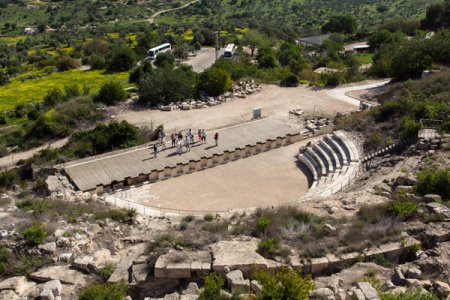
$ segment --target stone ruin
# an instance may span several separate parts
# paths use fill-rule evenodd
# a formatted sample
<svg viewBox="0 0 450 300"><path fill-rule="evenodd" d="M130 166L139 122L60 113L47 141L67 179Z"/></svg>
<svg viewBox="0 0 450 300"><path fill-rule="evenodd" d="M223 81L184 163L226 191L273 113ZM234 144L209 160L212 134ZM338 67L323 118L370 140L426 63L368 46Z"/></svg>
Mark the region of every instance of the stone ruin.
<svg viewBox="0 0 450 300"><path fill-rule="evenodd" d="M242 81L235 83L232 87L230 92L227 92L222 95L216 97L212 97L205 94L201 94L199 99L190 99L177 104L176 103L172 103L168 105L162 105L158 108L163 111L172 111L177 109L184 110L197 109L204 108L210 106L216 106L228 101L230 101L234 98L246 98L247 96L255 93L261 91L262 87L257 83L253 79L248 81Z"/></svg>

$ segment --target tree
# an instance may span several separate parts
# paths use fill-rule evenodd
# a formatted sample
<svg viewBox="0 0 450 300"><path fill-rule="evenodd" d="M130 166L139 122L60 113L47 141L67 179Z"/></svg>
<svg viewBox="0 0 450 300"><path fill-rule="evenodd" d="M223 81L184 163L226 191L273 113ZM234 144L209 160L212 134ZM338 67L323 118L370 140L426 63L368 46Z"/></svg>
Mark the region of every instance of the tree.
<svg viewBox="0 0 450 300"><path fill-rule="evenodd" d="M65 97L61 90L57 88L53 88L47 92L47 94L44 98L44 105L47 107L52 107L59 103L64 101L65 99Z"/></svg>
<svg viewBox="0 0 450 300"><path fill-rule="evenodd" d="M396 18L386 22L379 26L380 29L385 29L390 31L391 32L402 32L405 34L410 36L415 35L416 31L417 30L418 30L420 26L420 22L418 19L410 18Z"/></svg>
<svg viewBox="0 0 450 300"><path fill-rule="evenodd" d="M272 272L260 271L255 273L255 279L260 282L263 288L261 292L265 299L280 300L299 300L308 299L310 290L314 289L314 283L310 277L302 277L299 271L295 271L287 268L280 269L282 270Z"/></svg>
<svg viewBox="0 0 450 300"><path fill-rule="evenodd" d="M89 40L85 42L82 46L82 50L85 57L87 57L95 54L96 55L106 55L108 52L109 47L109 43L101 38L95 37L91 40Z"/></svg>
<svg viewBox="0 0 450 300"><path fill-rule="evenodd" d="M151 105L166 104L173 102L178 102L192 97L194 93L196 85L196 74L193 72L191 67L186 67L182 66L176 69L166 68L157 69L150 73L145 75L139 82L139 97L140 101Z"/></svg>
<svg viewBox="0 0 450 300"><path fill-rule="evenodd" d="M109 54L109 58L108 71L122 72L126 71L132 68L136 60L136 56L132 49L124 44L120 44L113 46Z"/></svg>
<svg viewBox="0 0 450 300"><path fill-rule="evenodd" d="M427 10L425 19L422 20L421 23L422 28L429 30L436 30L444 28L450 28L450 0L446 0L442 3L438 3L430 5Z"/></svg>
<svg viewBox="0 0 450 300"><path fill-rule="evenodd" d="M169 52L161 52L163 53L158 53L158 54L154 63L155 66L159 68L165 67L169 68L173 68L175 65L175 58L173 54Z"/></svg>
<svg viewBox="0 0 450 300"><path fill-rule="evenodd" d="M393 77L400 80L404 80L412 78L416 79L421 77L423 71L432 64L432 58L424 51L422 42L417 40L413 40L404 44L395 54L391 54L392 56L391 73Z"/></svg>
<svg viewBox="0 0 450 300"><path fill-rule="evenodd" d="M373 33L369 38L368 43L371 49L374 50L378 49L382 44L388 43L392 41L392 34L390 31L386 30L378 30Z"/></svg>
<svg viewBox="0 0 450 300"><path fill-rule="evenodd" d="M126 99L127 95L126 90L125 92L121 83L117 81L107 81L101 88L98 95L95 98L96 102L100 102L105 104L108 105L114 105Z"/></svg>
<svg viewBox="0 0 450 300"><path fill-rule="evenodd" d="M327 23L323 25L321 29L323 33L330 32L352 34L355 32L357 27L356 20L353 16L345 15L338 15L330 18L330 19Z"/></svg>
<svg viewBox="0 0 450 300"><path fill-rule="evenodd" d="M251 30L244 34L242 41L242 44L247 46L250 48L251 52L251 56L255 56L254 55L255 50L263 44L265 43L266 39L264 35L256 31L252 30Z"/></svg>
<svg viewBox="0 0 450 300"><path fill-rule="evenodd" d="M230 89L232 85L232 81L229 72L224 69L213 67L203 72L200 76L200 85L201 89L205 91L208 95L215 96L221 95Z"/></svg>
<svg viewBox="0 0 450 300"><path fill-rule="evenodd" d="M277 62L274 54L272 53L268 54L265 54L258 59L258 66L261 68L269 69L277 66Z"/></svg>
<svg viewBox="0 0 450 300"><path fill-rule="evenodd" d="M184 60L188 58L188 52L189 54L188 47L185 45L181 45L176 48L173 53L174 57L179 61Z"/></svg>
<svg viewBox="0 0 450 300"><path fill-rule="evenodd" d="M144 77L144 75L151 73L153 69L152 64L149 60L144 60L141 64L141 65L131 71L129 77L129 82L132 83L138 84L140 80L140 79Z"/></svg>
<svg viewBox="0 0 450 300"><path fill-rule="evenodd" d="M88 62L91 68L92 69L99 70L104 68L106 64L106 60L105 59L102 55L95 54L90 56L89 57Z"/></svg>
<svg viewBox="0 0 450 300"><path fill-rule="evenodd" d="M57 60L56 65L57 69L61 72L76 68L76 67L80 66L79 65L78 61L68 56L62 56Z"/></svg>

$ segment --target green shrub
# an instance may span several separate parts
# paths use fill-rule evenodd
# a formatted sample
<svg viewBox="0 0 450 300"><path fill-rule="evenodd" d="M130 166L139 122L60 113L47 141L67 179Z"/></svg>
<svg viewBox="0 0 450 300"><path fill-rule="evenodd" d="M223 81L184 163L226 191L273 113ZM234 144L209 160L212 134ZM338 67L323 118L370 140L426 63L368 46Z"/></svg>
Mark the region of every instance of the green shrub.
<svg viewBox="0 0 450 300"><path fill-rule="evenodd" d="M259 218L257 226L258 230L260 233L264 233L267 227L267 226L271 224L271 222L267 217L263 216Z"/></svg>
<svg viewBox="0 0 450 300"><path fill-rule="evenodd" d="M406 199L401 199L403 200L396 200L390 203L388 207L388 211L391 215L400 217L404 219L408 219L415 215L417 211L417 207L416 203L410 200Z"/></svg>
<svg viewBox="0 0 450 300"><path fill-rule="evenodd" d="M276 254L279 248L279 244L278 241L273 238L269 238L261 241L258 245L258 250L262 255L266 257Z"/></svg>
<svg viewBox="0 0 450 300"><path fill-rule="evenodd" d="M111 264L108 265L100 269L99 272L100 277L105 281L109 279L109 277L113 274L115 270L115 266Z"/></svg>
<svg viewBox="0 0 450 300"><path fill-rule="evenodd" d="M321 83L322 81L325 86L333 87L342 84L346 83L345 77L343 73L339 72L325 72L321 74L320 73L320 77Z"/></svg>
<svg viewBox="0 0 450 300"><path fill-rule="evenodd" d="M11 187L18 179L18 175L16 170L15 169L11 169L1 172L0 173L0 187L7 188Z"/></svg>
<svg viewBox="0 0 450 300"><path fill-rule="evenodd" d="M44 241L48 234L46 231L46 227L43 223L35 222L30 226L24 229L20 232L25 239L26 240L30 243L34 245L36 245L40 244Z"/></svg>
<svg viewBox="0 0 450 300"><path fill-rule="evenodd" d="M280 269L282 270L272 272L262 271L255 272L255 279L259 281L263 287L261 292L264 298L262 299L275 299L279 300L284 299L291 299L300 300L309 298L309 291L315 288L314 283L310 277L302 277L299 270L295 271L287 268Z"/></svg>
<svg viewBox="0 0 450 300"><path fill-rule="evenodd" d="M126 90L125 92L121 83L117 81L107 81L101 88L96 98L95 96L95 101L103 103L107 105L114 105L120 102L126 100L127 96Z"/></svg>
<svg viewBox="0 0 450 300"><path fill-rule="evenodd" d="M31 256L25 255L20 258L19 263L15 265L13 273L19 275L24 275L26 276L30 274L45 265L51 263L51 259L50 259L43 257Z"/></svg>
<svg viewBox="0 0 450 300"><path fill-rule="evenodd" d="M294 74L289 74L280 82L280 86L283 87L297 87L299 84L299 77Z"/></svg>
<svg viewBox="0 0 450 300"><path fill-rule="evenodd" d="M423 290L410 290L404 293L383 293L380 295L380 299L383 300L436 300L440 299L431 293L427 292L423 292Z"/></svg>
<svg viewBox="0 0 450 300"><path fill-rule="evenodd" d="M121 281L113 284L106 283L100 284L94 284L88 287L84 288L81 292L79 296L79 300L124 300L126 296L127 290L127 284L125 281Z"/></svg>
<svg viewBox="0 0 450 300"><path fill-rule="evenodd" d="M208 95L215 96L221 95L230 89L232 85L231 77L229 73L226 69L223 69L216 67L205 70L200 76L200 88L205 91Z"/></svg>
<svg viewBox="0 0 450 300"><path fill-rule="evenodd" d="M220 299L221 292L221 288L224 286L224 282L222 278L214 273L205 276L204 279L204 284L203 291L200 293L199 298L201 300L215 300Z"/></svg>
<svg viewBox="0 0 450 300"><path fill-rule="evenodd" d="M214 223L210 222L211 223L207 223L203 226L203 230L207 231L211 233L217 233L227 231L229 223L226 221L222 221L224 222L218 222Z"/></svg>
<svg viewBox="0 0 450 300"><path fill-rule="evenodd" d="M211 214L208 214L204 215L204 220L208 222L210 222L214 220L214 216Z"/></svg>
<svg viewBox="0 0 450 300"><path fill-rule="evenodd" d="M195 218L195 217L191 215L188 215L184 217L183 220L183 221L188 222L192 222Z"/></svg>
<svg viewBox="0 0 450 300"><path fill-rule="evenodd" d="M7 266L9 261L12 256L11 252L6 245L2 244L0 244L0 274L4 272L7 268Z"/></svg>
<svg viewBox="0 0 450 300"><path fill-rule="evenodd" d="M412 118L408 117L404 117L402 120L403 136L405 138L413 137L417 135L421 127L421 124Z"/></svg>
<svg viewBox="0 0 450 300"><path fill-rule="evenodd" d="M382 266L388 268L392 266L392 263L382 254L377 254L370 258L370 261Z"/></svg>
<svg viewBox="0 0 450 300"><path fill-rule="evenodd" d="M446 169L430 169L424 170L418 173L417 178L417 182L415 186L415 189L418 194L422 196L428 194L437 194L441 196L445 200L450 200L450 168Z"/></svg>

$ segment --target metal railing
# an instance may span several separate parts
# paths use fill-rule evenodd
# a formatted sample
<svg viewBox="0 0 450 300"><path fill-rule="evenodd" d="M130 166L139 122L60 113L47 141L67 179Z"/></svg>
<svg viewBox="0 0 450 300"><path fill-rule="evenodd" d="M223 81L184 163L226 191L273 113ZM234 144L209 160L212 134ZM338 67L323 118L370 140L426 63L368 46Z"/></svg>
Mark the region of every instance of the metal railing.
<svg viewBox="0 0 450 300"><path fill-rule="evenodd" d="M162 216L171 214L184 216L189 215L198 216L202 216L206 214L219 214L232 213L233 210L224 211L216 210L212 211L206 210L192 210L176 209L159 206L148 205L136 202L128 199L124 199L116 195L105 193L102 197L106 203L112 204L118 207L129 209L133 209L137 212L147 216Z"/></svg>
<svg viewBox="0 0 450 300"><path fill-rule="evenodd" d="M348 168L355 167L351 172L350 176L345 175L335 181L334 181L329 184L320 185L316 188L310 189L308 193L304 196L299 199L299 202L305 202L313 199L318 198L329 196L339 192L351 185L352 181L357 177L359 170L359 165L350 166Z"/></svg>

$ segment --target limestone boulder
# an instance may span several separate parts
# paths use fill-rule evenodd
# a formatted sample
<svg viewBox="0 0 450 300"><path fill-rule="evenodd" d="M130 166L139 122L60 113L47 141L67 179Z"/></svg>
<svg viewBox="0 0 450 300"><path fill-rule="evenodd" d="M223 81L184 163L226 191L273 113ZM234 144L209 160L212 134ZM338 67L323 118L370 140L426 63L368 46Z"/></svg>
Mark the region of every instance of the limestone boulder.
<svg viewBox="0 0 450 300"><path fill-rule="evenodd" d="M0 282L0 291L10 290L20 296L24 294L27 290L36 286L36 283L28 281L26 277L24 276L15 276L17 277L12 277Z"/></svg>
<svg viewBox="0 0 450 300"><path fill-rule="evenodd" d="M449 296L450 294L450 288L449 284L445 283L446 282L436 280L433 284L433 289L438 297L441 298L445 298Z"/></svg>
<svg viewBox="0 0 450 300"><path fill-rule="evenodd" d="M17 300L21 300L21 299L14 291L10 290L4 290L0 291L0 299Z"/></svg>
<svg viewBox="0 0 450 300"><path fill-rule="evenodd" d="M380 299L378 294L376 290L370 283L366 282L358 282L357 284L358 288L364 295L365 299L369 300L373 300Z"/></svg>
<svg viewBox="0 0 450 300"><path fill-rule="evenodd" d="M56 243L54 242L50 242L52 243L48 243L41 245L38 246L38 249L42 251L43 253L52 254L56 251Z"/></svg>
<svg viewBox="0 0 450 300"><path fill-rule="evenodd" d="M398 186L412 186L416 184L416 179L410 176L405 175L401 175L395 178L394 184Z"/></svg>
<svg viewBox="0 0 450 300"><path fill-rule="evenodd" d="M213 258L213 270L220 275L226 275L226 267L233 266L233 269L239 269L246 275L250 274L255 269L265 269L269 268L269 264L266 259L256 252L258 248L259 239L255 239L242 237L240 240L228 241L220 241L210 246L211 251Z"/></svg>
<svg viewBox="0 0 450 300"><path fill-rule="evenodd" d="M182 295L197 295L199 292L199 288L196 282L190 282L187 287L187 288L182 291Z"/></svg>
<svg viewBox="0 0 450 300"><path fill-rule="evenodd" d="M250 289L250 281L245 279L244 280L243 273L239 270L233 270L235 271L228 272L226 275L227 283L233 293L241 293L248 292Z"/></svg>
<svg viewBox="0 0 450 300"><path fill-rule="evenodd" d="M62 283L74 285L85 286L89 278L90 277L77 271L78 270L71 269L69 265L64 266L53 266L41 269L29 275L33 279L42 282L46 282L52 280L58 280Z"/></svg>
<svg viewBox="0 0 450 300"><path fill-rule="evenodd" d="M408 268L405 273L405 278L412 279L418 279L420 278L422 273L420 269L412 266L413 267Z"/></svg>
<svg viewBox="0 0 450 300"><path fill-rule="evenodd" d="M440 195L432 194L425 194L427 195L423 196L423 201L427 203L438 202L442 201L442 199Z"/></svg>
<svg viewBox="0 0 450 300"><path fill-rule="evenodd" d="M327 288L317 288L319 289L312 290L310 293L310 299L315 300L334 300L335 298L334 292L331 289Z"/></svg>

